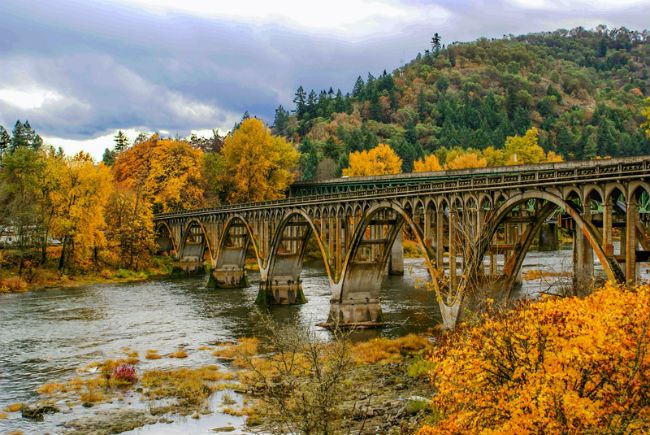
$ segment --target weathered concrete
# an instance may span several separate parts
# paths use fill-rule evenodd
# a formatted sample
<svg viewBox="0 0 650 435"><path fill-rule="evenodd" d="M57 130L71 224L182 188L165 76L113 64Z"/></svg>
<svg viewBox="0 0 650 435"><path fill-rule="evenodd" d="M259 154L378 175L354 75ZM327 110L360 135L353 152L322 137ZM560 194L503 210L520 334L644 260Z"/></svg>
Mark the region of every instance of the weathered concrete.
<svg viewBox="0 0 650 435"><path fill-rule="evenodd" d="M538 249L541 251L556 251L560 249L559 242L558 232L557 225L553 222L544 224L541 228L539 234Z"/></svg>

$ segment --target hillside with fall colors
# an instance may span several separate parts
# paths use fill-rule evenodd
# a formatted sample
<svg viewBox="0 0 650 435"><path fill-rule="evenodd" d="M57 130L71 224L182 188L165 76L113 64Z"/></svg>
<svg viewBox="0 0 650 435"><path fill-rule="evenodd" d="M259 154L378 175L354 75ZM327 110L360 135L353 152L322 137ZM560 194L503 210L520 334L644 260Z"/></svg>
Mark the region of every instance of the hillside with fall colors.
<svg viewBox="0 0 650 435"><path fill-rule="evenodd" d="M381 143L388 144L401 159L403 173L412 171L417 160L433 154L443 166L450 152L456 157L464 149L476 154L472 159L490 158L482 154L503 148L507 138L534 132L542 149L566 160L639 155L650 153L650 141L642 128L644 100L650 95L650 32L598 27L592 30L581 28L473 41L443 45L440 35L434 35L430 47L411 61L392 72L358 78L348 94L338 90L307 91L301 87L296 90L293 108L277 107L273 130L297 143L302 156L300 166L302 179L323 179L342 175L349 162L351 152L367 152Z"/></svg>

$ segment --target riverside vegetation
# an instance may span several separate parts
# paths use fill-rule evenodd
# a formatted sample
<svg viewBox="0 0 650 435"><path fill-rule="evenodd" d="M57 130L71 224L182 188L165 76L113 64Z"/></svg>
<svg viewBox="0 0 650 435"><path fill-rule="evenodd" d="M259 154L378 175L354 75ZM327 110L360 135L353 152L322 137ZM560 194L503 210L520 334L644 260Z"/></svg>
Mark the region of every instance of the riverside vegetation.
<svg viewBox="0 0 650 435"><path fill-rule="evenodd" d="M452 331L434 331L431 337L412 335L394 339L379 338L359 343L351 342L349 332L334 331L327 341L304 325L279 324L262 314L259 321L267 331L263 338L246 338L234 343L216 343L162 355L150 349L155 359L182 358L194 352L214 354L214 364L195 367L140 368L139 354L127 348L119 359L88 364L79 370L80 377L45 384L37 390L43 398L37 403L10 405L4 413L22 412L28 418L42 418L44 413L58 412L78 405L91 406L113 401L121 406L98 417L80 418L65 425L75 431L117 432L186 415L195 418L214 412L246 417L247 430L269 433L413 433L423 434L476 433L644 433L650 430L650 285L629 289L608 285L585 298L544 297L541 301L525 301L509 311L491 310ZM218 391L222 392L220 405L211 410L208 399ZM137 400L149 405L144 409L127 406ZM243 406L232 395L244 395Z"/></svg>

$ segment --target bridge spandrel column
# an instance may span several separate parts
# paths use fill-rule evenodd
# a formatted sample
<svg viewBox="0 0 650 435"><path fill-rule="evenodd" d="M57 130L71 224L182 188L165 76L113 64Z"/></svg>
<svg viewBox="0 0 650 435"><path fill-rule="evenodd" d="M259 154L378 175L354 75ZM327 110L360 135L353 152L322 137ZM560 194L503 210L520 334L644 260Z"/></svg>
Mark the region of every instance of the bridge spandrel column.
<svg viewBox="0 0 650 435"><path fill-rule="evenodd" d="M403 237L402 230L400 230L391 248L389 260L389 268L388 273L391 275L404 275L404 266L403 243Z"/></svg>
<svg viewBox="0 0 650 435"><path fill-rule="evenodd" d="M435 263L435 267L438 269L443 269L444 265L443 263L444 259L444 229L443 210L436 210L436 216L435 220L436 228Z"/></svg>
<svg viewBox="0 0 650 435"><path fill-rule="evenodd" d="M637 201L634 199L630 199L626 205L626 216L625 237L624 241L625 245L625 275L627 284L632 284L636 283L637 277L636 250L637 246L636 229L639 218Z"/></svg>
<svg viewBox="0 0 650 435"><path fill-rule="evenodd" d="M581 296L588 294L593 286L594 260L593 250L587 238L576 226L574 233L573 256L573 281L574 291L576 295ZM586 223L591 221L591 211L588 205L584 205L585 209L582 216Z"/></svg>
<svg viewBox="0 0 650 435"><path fill-rule="evenodd" d="M613 210L613 204L611 200L607 200L603 205L603 226L602 230L603 242L603 248L606 256L610 256L614 255L613 234L612 230L613 226L612 216Z"/></svg>

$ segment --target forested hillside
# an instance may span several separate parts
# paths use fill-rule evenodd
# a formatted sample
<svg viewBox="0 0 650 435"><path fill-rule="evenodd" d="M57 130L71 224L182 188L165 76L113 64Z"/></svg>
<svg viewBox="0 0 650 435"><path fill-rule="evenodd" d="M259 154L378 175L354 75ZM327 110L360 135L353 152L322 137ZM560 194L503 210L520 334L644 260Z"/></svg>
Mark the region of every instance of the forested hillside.
<svg viewBox="0 0 650 435"><path fill-rule="evenodd" d="M410 173L416 160L434 153L443 165L449 151L456 148L473 148L480 159L483 150L503 147L508 136L522 136L533 127L538 128L538 142L545 151L560 154L565 160L638 155L650 152L650 142L642 127L644 100L650 93L650 33L600 26L593 30L575 29L506 37L494 40L482 39L469 43L454 43L444 46L439 35L433 35L430 48L410 62L392 72L358 78L348 94L333 89L308 92L301 87L295 93L294 106L290 111L280 106L276 111L274 130L300 144L302 179L320 179L339 176L348 165L349 152L368 150L380 143L388 143L403 160L402 171Z"/></svg>

